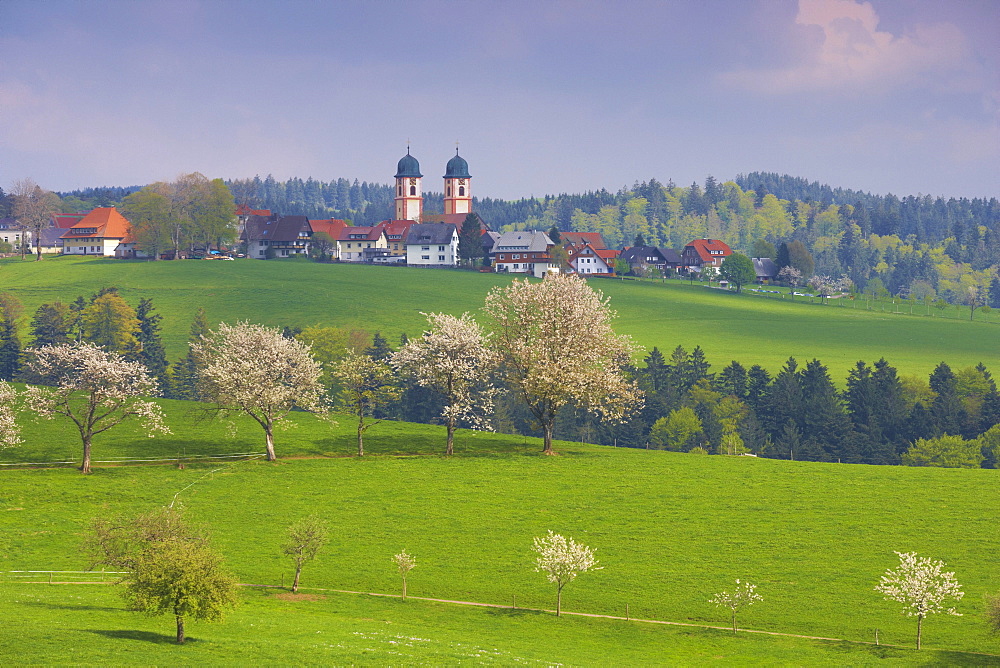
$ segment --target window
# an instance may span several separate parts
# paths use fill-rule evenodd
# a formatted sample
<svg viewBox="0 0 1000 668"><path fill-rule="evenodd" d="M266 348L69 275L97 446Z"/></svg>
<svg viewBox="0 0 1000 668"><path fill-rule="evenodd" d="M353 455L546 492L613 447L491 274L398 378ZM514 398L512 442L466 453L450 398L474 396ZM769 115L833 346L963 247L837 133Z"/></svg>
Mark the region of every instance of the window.
<svg viewBox="0 0 1000 668"><path fill-rule="evenodd" d="M411 196L415 196L416 194L416 187L414 186L410 186L410 194Z"/></svg>
<svg viewBox="0 0 1000 668"><path fill-rule="evenodd" d="M421 249L423 251L429 251L430 247L428 246L422 246Z"/></svg>
<svg viewBox="0 0 1000 668"><path fill-rule="evenodd" d="M512 259L520 259L520 254L513 254L512 257Z"/></svg>
<svg viewBox="0 0 1000 668"><path fill-rule="evenodd" d="M464 186L460 186L459 189L459 196L465 196L465 188Z"/></svg>
<svg viewBox="0 0 1000 668"><path fill-rule="evenodd" d="M447 191L447 195L450 197L452 193L452 189L451 186L448 186Z"/></svg>
<svg viewBox="0 0 1000 668"><path fill-rule="evenodd" d="M371 248L371 243L369 243L365 246L368 248Z"/></svg>
<svg viewBox="0 0 1000 668"><path fill-rule="evenodd" d="M513 266L514 269L519 269L520 265L517 263L516 262Z"/></svg>
<svg viewBox="0 0 1000 668"><path fill-rule="evenodd" d="M438 247L438 251L441 252L445 251L445 246L441 245L439 246Z"/></svg>
<svg viewBox="0 0 1000 668"><path fill-rule="evenodd" d="M439 255L438 257L438 261L440 262L444 262L445 260L445 256L443 255Z"/></svg>
<svg viewBox="0 0 1000 668"><path fill-rule="evenodd" d="M421 259L424 260L429 260L430 255L421 255Z"/></svg>
<svg viewBox="0 0 1000 668"><path fill-rule="evenodd" d="M402 186L398 186L397 189L397 194L398 196L402 196Z"/></svg>

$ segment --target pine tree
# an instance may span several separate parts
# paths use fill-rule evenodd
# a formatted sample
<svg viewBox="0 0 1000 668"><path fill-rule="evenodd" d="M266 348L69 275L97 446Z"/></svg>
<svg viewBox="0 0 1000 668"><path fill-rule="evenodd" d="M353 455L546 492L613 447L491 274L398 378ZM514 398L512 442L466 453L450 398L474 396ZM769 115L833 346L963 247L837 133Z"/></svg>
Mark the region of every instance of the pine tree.
<svg viewBox="0 0 1000 668"><path fill-rule="evenodd" d="M198 370L198 363L191 344L202 342L202 337L207 335L210 330L204 308L198 308L190 329L188 351L186 355L174 365L171 391L173 398L195 401L201 399L197 388Z"/></svg>
<svg viewBox="0 0 1000 668"><path fill-rule="evenodd" d="M135 313L139 321L139 329L138 338L140 345L140 359L150 372L153 377L157 379L161 393L168 394L168 364L160 332L161 315L153 313L154 308L151 299L141 298Z"/></svg>
<svg viewBox="0 0 1000 668"><path fill-rule="evenodd" d="M850 451L845 447L851 443L844 438L849 430L849 419L840 401L827 369L819 360L814 359L807 364L801 375L802 398L802 416L803 434L807 441L815 442L822 450L821 457L830 461L837 459L854 463L860 460L860 452Z"/></svg>
<svg viewBox="0 0 1000 668"><path fill-rule="evenodd" d="M393 352L386 340L378 330L373 336L372 345L365 349L364 354L377 361L387 361Z"/></svg>
<svg viewBox="0 0 1000 668"><path fill-rule="evenodd" d="M8 293L0 293L0 380L13 380L20 370L21 344L18 331L22 305L14 296Z"/></svg>
<svg viewBox="0 0 1000 668"><path fill-rule="evenodd" d="M477 215L473 213L469 213L466 217L461 227L459 239L459 256L468 266L473 266L484 257L484 252L482 240L482 229Z"/></svg>
<svg viewBox="0 0 1000 668"><path fill-rule="evenodd" d="M58 345L69 343L72 339L72 330L74 315L69 306L57 301L52 303L40 305L30 323L30 329L33 347L40 347L48 345Z"/></svg>
<svg viewBox="0 0 1000 668"><path fill-rule="evenodd" d="M933 436L940 436L945 434L954 435L960 435L966 415L957 391L957 379L948 365L942 361L932 373L929 380L930 387L937 395L929 408L934 425Z"/></svg>

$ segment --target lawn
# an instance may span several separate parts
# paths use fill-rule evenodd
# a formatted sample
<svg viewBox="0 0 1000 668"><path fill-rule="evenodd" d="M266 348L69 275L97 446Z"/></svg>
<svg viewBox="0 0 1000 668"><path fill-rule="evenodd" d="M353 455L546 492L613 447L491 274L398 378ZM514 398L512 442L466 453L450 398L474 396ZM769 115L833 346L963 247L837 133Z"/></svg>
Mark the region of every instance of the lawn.
<svg viewBox="0 0 1000 668"><path fill-rule="evenodd" d="M443 458L443 428L385 422L369 431L366 458L349 457L353 444L344 420L334 431L310 418L278 436L279 461L100 468L89 477L70 469L2 471L0 570L80 570L87 562L77 549L92 516L138 512L179 499L194 520L210 526L216 544L242 582L275 585L290 582L290 562L279 552L284 528L298 517L317 512L331 522L332 544L304 573L303 587L394 593L400 584L389 557L404 548L418 559L409 579L410 595L504 604L516 597L519 608L554 608L554 589L532 570L531 539L552 528L595 548L604 569L583 575L564 590L564 610L594 613L637 617L724 626L728 617L707 600L739 578L756 583L765 600L740 617L746 628L866 641L879 629L882 643L912 644L916 624L872 590L882 571L897 564L893 549L944 559L966 589L962 617L934 616L925 625L925 646L935 649L1000 653L1000 643L986 634L981 616L983 595L999 589L995 556L1000 548L993 510L1000 504L999 471L839 465L631 450L557 442L558 456L544 457L535 438L460 432L456 457ZM701 663L708 656L723 663L862 663L877 656L853 646L754 638L733 645L724 633L639 627L611 621L553 620L545 615L509 615L422 603L404 608L382 601L351 602L332 593L302 620L292 617L265 637L288 637L285 653L297 653L304 628L340 628L353 618L397 620L383 610L407 610L398 623L402 633L434 641L407 658L443 663L456 642L533 661L599 664L595 657L622 656L635 662ZM68 602L56 594L16 617L56 620L88 640L83 651L98 657L111 643L136 648L138 662L163 662L156 634L170 634L170 622L122 615L100 587L80 585L71 594L83 598ZM95 444L95 457L241 450L260 442L251 430L242 428L234 446L219 424L196 421L179 402L167 402L173 444L122 433ZM246 625L267 622L284 603L259 595L226 626L195 626L208 654L254 635ZM45 455L42 443L66 440L56 423L41 423L29 435L31 456ZM297 661L365 662L356 643L325 660L312 646ZM275 661L256 637L232 661ZM6 651L24 652L48 631L33 629ZM66 613L75 603L96 607L106 621ZM388 636L362 643L385 663ZM16 599L39 585L9 584L3 597ZM549 641L554 628L566 629L566 637ZM905 662L915 656L889 654Z"/></svg>
<svg viewBox="0 0 1000 668"><path fill-rule="evenodd" d="M62 256L38 262L0 261L0 286L23 301L28 318L40 304L56 300L71 301L79 295L88 296L103 286L116 285L131 304L149 296L164 317L163 328L168 354L174 360L184 353L190 323L198 307L205 307L211 322L248 320L274 326L334 325L382 332L393 345L401 333L419 334L426 322L421 312L478 312L489 289L513 280L506 276L455 271L283 261L203 261L147 262ZM818 358L827 365L838 384L858 359L872 362L884 356L903 373L926 377L941 360L956 368L982 363L995 367L1000 347L997 323L951 319L935 316L899 315L855 308L853 303L835 301L825 305L736 294L679 281L657 282L595 280L593 285L605 291L619 315L616 327L648 349L657 346L666 353L679 344L689 349L700 344L717 370L735 358L745 365L760 364L775 372L790 355L803 360Z"/></svg>

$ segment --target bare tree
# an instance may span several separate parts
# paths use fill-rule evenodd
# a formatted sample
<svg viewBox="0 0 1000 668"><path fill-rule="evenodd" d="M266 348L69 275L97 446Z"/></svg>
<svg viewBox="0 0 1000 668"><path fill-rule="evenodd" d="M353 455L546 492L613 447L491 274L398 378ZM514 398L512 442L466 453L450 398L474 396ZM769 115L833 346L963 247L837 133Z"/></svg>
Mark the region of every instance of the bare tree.
<svg viewBox="0 0 1000 668"><path fill-rule="evenodd" d="M599 570L598 562L592 549L576 542L571 538L567 538L550 530L545 537L534 537L533 549L537 554L535 571L546 573L548 581L557 585L557 616L561 616L561 593L564 586L576 578L578 574L591 570Z"/></svg>
<svg viewBox="0 0 1000 668"><path fill-rule="evenodd" d="M401 393L400 387L396 386L391 367L385 362L373 359L366 355L349 351L342 359L336 362L332 374L339 387L338 402L357 417L357 439L359 456L364 456L363 435L371 427L377 424L381 421L373 417L378 410L399 397Z"/></svg>
<svg viewBox="0 0 1000 668"><path fill-rule="evenodd" d="M266 457L270 462L276 459L273 434L275 425L283 420L292 409L297 408L320 414L326 413L322 401L324 390L320 382L321 367L313 358L308 345L300 341L282 336L279 330L243 322L232 326L222 322L217 329L192 346L198 368L199 390L202 396L216 404L219 411L226 413L244 413L254 419L265 432Z"/></svg>
<svg viewBox="0 0 1000 668"><path fill-rule="evenodd" d="M413 376L418 385L432 389L443 397L445 402L442 415L447 426L447 455L453 454L454 435L458 421L464 421L476 428L489 428L496 390L489 381L500 357L489 344L489 337L467 313L459 317L443 314L430 313L427 317L431 327L420 338L413 340L393 355L391 363L395 368Z"/></svg>
<svg viewBox="0 0 1000 668"><path fill-rule="evenodd" d="M91 471L91 450L93 437L129 420L135 420L150 438L156 433L171 433L163 420L162 407L141 397L156 396L158 384L142 363L127 361L124 357L88 343L77 342L68 344L49 346L31 350L27 370L32 379L49 387L28 386L25 391L26 406L39 416L50 419L58 415L68 418L77 426L83 445L83 457L80 469L84 474Z"/></svg>
<svg viewBox="0 0 1000 668"><path fill-rule="evenodd" d="M329 530L326 522L315 514L297 521L288 528L287 539L283 547L284 554L291 556L295 564L296 569L292 589L293 593L297 592L299 585L301 572L304 565L315 559L319 550L327 543Z"/></svg>
<svg viewBox="0 0 1000 668"><path fill-rule="evenodd" d="M14 199L14 216L30 235L36 245L36 261L41 261L41 234L49 225L49 216L56 211L58 198L39 187L31 178L25 178L14 182L11 194ZM22 238L22 256L29 240Z"/></svg>
<svg viewBox="0 0 1000 668"><path fill-rule="evenodd" d="M909 617L918 617L916 648L921 649L922 623L929 614L944 613L957 616L962 616L953 608L944 608L944 602L948 599L960 600L965 595L952 572L943 572L945 565L943 561L920 557L915 553L896 553L900 559L900 565L895 569L887 569L875 589L888 600L894 600L903 604L903 613Z"/></svg>
<svg viewBox="0 0 1000 668"><path fill-rule="evenodd" d="M609 421L620 421L642 406L642 394L634 382L627 378L624 368L637 350L628 337L617 335L610 326L615 313L608 307L608 299L588 286L584 279L573 275L550 274L541 282L515 281L507 286L494 288L486 298L485 310L492 319L497 348L503 354L503 369L507 380L520 394L544 433L544 453L551 454L554 421L558 410L571 401L587 406Z"/></svg>

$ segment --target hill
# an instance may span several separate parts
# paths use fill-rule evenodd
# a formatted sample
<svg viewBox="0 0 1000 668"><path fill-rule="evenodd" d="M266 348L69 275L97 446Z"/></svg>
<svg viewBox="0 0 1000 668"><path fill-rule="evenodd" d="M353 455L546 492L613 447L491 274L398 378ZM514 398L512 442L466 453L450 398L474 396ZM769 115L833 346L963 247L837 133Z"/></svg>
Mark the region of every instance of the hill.
<svg viewBox="0 0 1000 668"><path fill-rule="evenodd" d="M169 358L183 356L191 320L198 307L206 308L210 322L248 320L272 326L334 325L382 332L394 344L402 332L412 336L423 330L425 312L478 312L489 289L513 279L497 274L284 261L211 262L207 261L145 262L60 256L39 262L0 261L0 285L22 301L28 318L40 304L57 300L68 303L79 295L88 296L105 286L115 285L133 306L143 297L151 297L158 312L164 315L163 332ZM843 301L830 305L812 305L734 294L677 281L662 283L606 280L592 284L606 293L619 316L616 327L650 350L655 345L666 353L677 345L702 347L717 370L734 359L776 371L790 355L803 360L819 357L839 383L856 360L874 361L883 356L902 372L926 377L942 359L957 368L996 359L996 324L865 311Z"/></svg>
<svg viewBox="0 0 1000 668"><path fill-rule="evenodd" d="M728 617L707 600L739 577L756 583L765 601L740 616L745 628L868 642L878 627L882 643L912 644L916 624L872 590L882 572L896 563L895 549L944 559L967 591L959 617L935 616L924 626L927 647L959 651L998 652L980 620L983 594L997 589L993 555L1000 547L991 512L999 501L996 471L857 466L694 455L557 443L558 457L541 457L536 439L462 431L454 458L439 457L445 435L440 427L387 422L370 431L365 443L375 455L356 459L346 418L335 430L304 416L298 429L278 435L279 462L103 468L86 477L73 470L6 470L0 504L5 520L0 570L80 571L87 563L77 549L90 517L139 512L178 498L195 520L207 525L241 583L280 585L291 563L279 552L285 526L303 515L318 513L331 523L332 543L304 573L306 600L282 599L272 590L246 593L247 604L223 626L191 625L193 661L365 662L470 660L472 651L493 652L486 660L597 663L610 655L640 663L865 663L881 656L906 662L917 658L910 652L861 646L738 636L699 629L657 629L613 621L555 620L544 615L360 599L315 588L394 594L399 585L389 557L403 548L418 558L409 582L411 595L505 605L515 596L518 608L552 608L555 590L532 567L531 538L552 528L595 548L604 569L583 575L563 592L565 610L594 613L641 618L724 626ZM122 662L161 663L178 661L167 645L172 622L124 613L114 595L99 587L44 587L7 580L0 590L4 607L24 624L0 652L8 662L28 653L40 662L97 661L102 653L124 651ZM162 442L122 430L95 446L96 458L258 450L260 437L244 422L235 441L225 439L221 424L205 422L184 402L164 402L175 434ZM64 424L45 422L30 427L25 455L38 456L72 436ZM959 655L926 653L921 659L962 663Z"/></svg>

